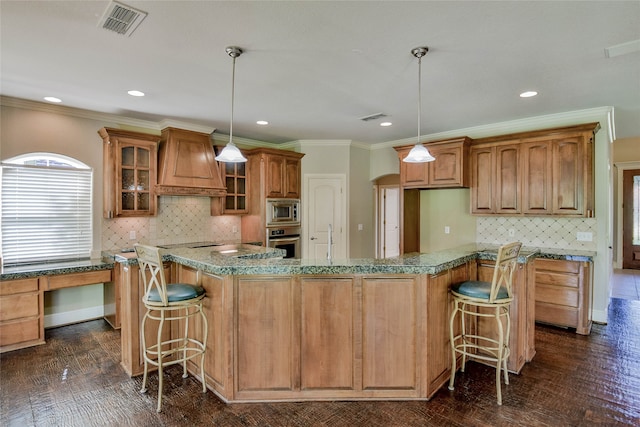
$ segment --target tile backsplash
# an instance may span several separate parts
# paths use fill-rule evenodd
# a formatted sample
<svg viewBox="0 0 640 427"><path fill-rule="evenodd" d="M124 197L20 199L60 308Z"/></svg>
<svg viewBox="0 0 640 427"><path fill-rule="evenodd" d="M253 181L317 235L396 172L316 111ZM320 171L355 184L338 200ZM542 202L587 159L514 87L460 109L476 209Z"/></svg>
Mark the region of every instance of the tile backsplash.
<svg viewBox="0 0 640 427"><path fill-rule="evenodd" d="M524 247L533 247L569 249L595 251L597 239L596 228L597 222L595 218L521 217L501 217L478 217L476 224L476 240L480 243L502 244L508 241L518 240L522 242ZM592 241L577 241L577 232L592 233Z"/></svg>
<svg viewBox="0 0 640 427"><path fill-rule="evenodd" d="M206 197L168 196L161 196L158 200L158 212L156 217L149 217L102 219L102 250L117 250L130 247L136 242L156 244L167 244L206 241L229 242L241 240L240 229L240 217L228 215L210 216L210 199ZM132 230L135 232L135 239L130 239Z"/></svg>

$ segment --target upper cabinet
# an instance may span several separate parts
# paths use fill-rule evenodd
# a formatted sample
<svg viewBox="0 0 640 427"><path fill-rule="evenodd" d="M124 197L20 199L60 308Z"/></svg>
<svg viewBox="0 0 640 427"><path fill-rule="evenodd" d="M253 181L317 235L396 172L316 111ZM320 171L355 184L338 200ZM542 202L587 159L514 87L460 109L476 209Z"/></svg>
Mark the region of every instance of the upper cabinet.
<svg viewBox="0 0 640 427"><path fill-rule="evenodd" d="M104 172L103 187L103 217L108 218L119 217L152 216L156 214L156 194L154 190L157 179L156 171L159 136L108 128L103 128L98 131L103 140L103 166Z"/></svg>
<svg viewBox="0 0 640 427"><path fill-rule="evenodd" d="M289 151L264 148L258 148L247 152L252 177L252 181L258 185L263 185L262 192L264 198L288 198L299 199L301 192L301 159L305 154ZM254 177L254 173L259 175Z"/></svg>
<svg viewBox="0 0 640 427"><path fill-rule="evenodd" d="M470 139L466 137L427 143L423 144L435 158L435 161L424 163L408 163L401 161L409 152L413 146L394 147L398 154L400 162L400 179L402 188L416 188L420 189L469 187L469 169L468 164Z"/></svg>
<svg viewBox="0 0 640 427"><path fill-rule="evenodd" d="M533 215L556 215L582 217L592 217L594 205L593 165L594 137L599 128L598 122L582 125L500 136L475 140L470 150L471 164L471 213L478 214Z"/></svg>
<svg viewBox="0 0 640 427"><path fill-rule="evenodd" d="M208 134L169 127L162 130L162 136L159 149L158 183L155 190L158 195L191 195L221 197L226 196L226 188L222 180L211 142Z"/></svg>
<svg viewBox="0 0 640 427"><path fill-rule="evenodd" d="M237 163L229 163L219 162L223 181L226 186L226 196L223 198L211 198L211 214L216 215L227 214L240 215L248 213L248 170L247 163L243 162Z"/></svg>

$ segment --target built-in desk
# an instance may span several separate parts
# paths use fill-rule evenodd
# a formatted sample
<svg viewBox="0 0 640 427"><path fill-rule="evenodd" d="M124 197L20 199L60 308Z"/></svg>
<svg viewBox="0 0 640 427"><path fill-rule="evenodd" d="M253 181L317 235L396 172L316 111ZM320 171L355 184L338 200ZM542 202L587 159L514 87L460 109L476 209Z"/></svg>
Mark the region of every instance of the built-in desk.
<svg viewBox="0 0 640 427"><path fill-rule="evenodd" d="M0 353L27 347L44 343L44 292L66 288L101 283L111 283L113 263L100 260L83 260L74 262L33 264L13 267L3 267L0 277Z"/></svg>

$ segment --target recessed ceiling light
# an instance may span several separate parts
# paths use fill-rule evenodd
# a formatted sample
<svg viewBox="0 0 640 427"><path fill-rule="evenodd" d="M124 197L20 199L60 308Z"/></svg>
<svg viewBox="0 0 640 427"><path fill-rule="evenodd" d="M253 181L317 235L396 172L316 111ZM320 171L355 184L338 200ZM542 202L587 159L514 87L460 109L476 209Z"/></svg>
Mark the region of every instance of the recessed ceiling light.
<svg viewBox="0 0 640 427"><path fill-rule="evenodd" d="M48 97L44 97L44 101L45 100L49 102L56 103L60 103L63 101L60 99L55 97L47 96Z"/></svg>
<svg viewBox="0 0 640 427"><path fill-rule="evenodd" d="M392 124L392 122L383 122L379 124L381 125L379 126L386 127L391 126Z"/></svg>
<svg viewBox="0 0 640 427"><path fill-rule="evenodd" d="M131 90L127 92L129 95L137 97L142 97L146 95L142 92L137 90Z"/></svg>
<svg viewBox="0 0 640 427"><path fill-rule="evenodd" d="M268 121L262 120L258 120L256 123L259 125L268 125L269 123Z"/></svg>
<svg viewBox="0 0 640 427"><path fill-rule="evenodd" d="M535 91L527 91L520 93L519 97L526 98L535 96L539 93Z"/></svg>

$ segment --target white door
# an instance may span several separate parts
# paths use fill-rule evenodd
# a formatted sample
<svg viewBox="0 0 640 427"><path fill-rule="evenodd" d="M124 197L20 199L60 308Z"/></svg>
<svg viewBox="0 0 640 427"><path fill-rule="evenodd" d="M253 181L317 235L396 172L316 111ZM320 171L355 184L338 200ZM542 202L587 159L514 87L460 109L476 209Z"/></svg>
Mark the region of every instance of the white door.
<svg viewBox="0 0 640 427"><path fill-rule="evenodd" d="M400 255L399 226L399 187L381 187L381 214L380 216L382 224L382 236L381 243L382 249L380 252L384 258L394 257Z"/></svg>
<svg viewBox="0 0 640 427"><path fill-rule="evenodd" d="M331 259L343 259L347 257L346 229L346 195L344 190L346 179L345 175L341 174L316 175L310 174L304 176L306 201L303 208L306 218L303 224L304 233L303 258L327 259L328 249L329 229L332 233Z"/></svg>

